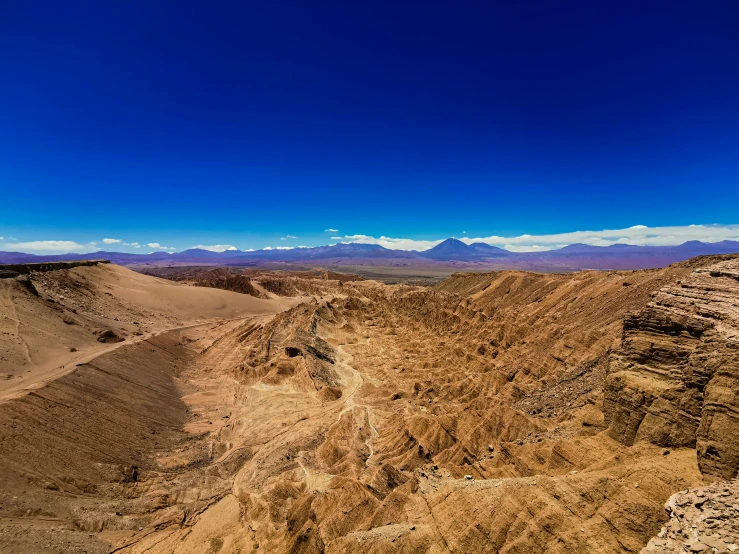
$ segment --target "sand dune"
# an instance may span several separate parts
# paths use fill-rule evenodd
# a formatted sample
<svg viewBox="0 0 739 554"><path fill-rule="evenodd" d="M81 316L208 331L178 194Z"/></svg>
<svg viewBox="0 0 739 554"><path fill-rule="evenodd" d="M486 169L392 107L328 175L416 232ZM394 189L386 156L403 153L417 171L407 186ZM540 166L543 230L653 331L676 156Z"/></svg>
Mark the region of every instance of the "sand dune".
<svg viewBox="0 0 739 554"><path fill-rule="evenodd" d="M297 303L296 299L283 298L266 300L221 290L191 287L148 276L111 264L36 274L32 280L37 296L13 279L0 279L0 330L0 400L13 397L19 393L67 372L76 364L83 363L103 353L119 347L120 343L99 342L100 334L111 330L122 342L131 343L146 339L165 330L185 327L215 319L229 319L267 313L275 313Z"/></svg>

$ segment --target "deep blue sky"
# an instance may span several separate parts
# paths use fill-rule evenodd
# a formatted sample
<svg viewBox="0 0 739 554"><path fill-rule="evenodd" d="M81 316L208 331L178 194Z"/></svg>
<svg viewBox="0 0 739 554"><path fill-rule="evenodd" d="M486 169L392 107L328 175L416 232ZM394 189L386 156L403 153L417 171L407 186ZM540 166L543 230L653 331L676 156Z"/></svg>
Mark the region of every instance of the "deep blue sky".
<svg viewBox="0 0 739 554"><path fill-rule="evenodd" d="M244 248L270 245L326 243L326 227L348 234L421 238L552 233L587 229L739 222L739 2L345 2L47 2L5 0L0 11L0 235L17 241L50 240L98 241L109 236L145 243L151 241L183 248L196 244L228 243ZM278 241L288 233L299 238Z"/></svg>

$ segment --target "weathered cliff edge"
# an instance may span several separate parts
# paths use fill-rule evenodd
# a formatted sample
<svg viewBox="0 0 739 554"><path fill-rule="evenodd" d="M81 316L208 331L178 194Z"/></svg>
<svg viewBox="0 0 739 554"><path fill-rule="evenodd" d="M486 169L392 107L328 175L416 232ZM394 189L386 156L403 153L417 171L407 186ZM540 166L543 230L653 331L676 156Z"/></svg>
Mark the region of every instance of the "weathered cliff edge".
<svg viewBox="0 0 739 554"><path fill-rule="evenodd" d="M16 264L0 264L0 278L9 278L18 276L20 274L28 274L36 272L45 272L66 269L70 269L83 266L95 266L99 264L111 263L109 260L80 260L76 261L52 262Z"/></svg>
<svg viewBox="0 0 739 554"><path fill-rule="evenodd" d="M661 289L644 309L625 316L622 345L610 357L604 392L604 413L610 436L626 445L642 440L666 447L696 447L699 469L703 475L711 478L730 479L738 475L739 462L739 258L725 259L696 270L681 281Z"/></svg>

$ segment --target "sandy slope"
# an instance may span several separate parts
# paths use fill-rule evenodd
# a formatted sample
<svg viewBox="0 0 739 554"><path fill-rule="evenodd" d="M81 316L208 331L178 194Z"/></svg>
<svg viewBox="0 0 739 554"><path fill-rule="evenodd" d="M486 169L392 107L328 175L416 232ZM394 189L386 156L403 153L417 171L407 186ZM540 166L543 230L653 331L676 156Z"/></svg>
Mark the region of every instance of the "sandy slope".
<svg viewBox="0 0 739 554"><path fill-rule="evenodd" d="M167 329L184 327L214 319L229 319L258 314L279 312L298 302L294 299L259 299L223 290L191 287L140 274L119 266L107 264L39 274L32 279L39 296L32 295L13 278L0 281L0 401L14 397L43 383L66 373L76 364L84 363L121 345L143 340ZM109 344L98 342L99 332L111 330L126 342Z"/></svg>

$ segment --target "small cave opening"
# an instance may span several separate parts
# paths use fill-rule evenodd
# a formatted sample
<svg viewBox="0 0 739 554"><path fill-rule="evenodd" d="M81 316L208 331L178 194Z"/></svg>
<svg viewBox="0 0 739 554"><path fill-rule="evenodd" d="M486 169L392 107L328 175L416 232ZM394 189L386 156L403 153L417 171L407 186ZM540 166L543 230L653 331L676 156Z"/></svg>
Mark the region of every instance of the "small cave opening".
<svg viewBox="0 0 739 554"><path fill-rule="evenodd" d="M296 357L304 355L303 354L302 350L296 347L288 346L289 347L285 347L285 352L287 356L291 358Z"/></svg>

